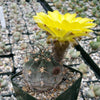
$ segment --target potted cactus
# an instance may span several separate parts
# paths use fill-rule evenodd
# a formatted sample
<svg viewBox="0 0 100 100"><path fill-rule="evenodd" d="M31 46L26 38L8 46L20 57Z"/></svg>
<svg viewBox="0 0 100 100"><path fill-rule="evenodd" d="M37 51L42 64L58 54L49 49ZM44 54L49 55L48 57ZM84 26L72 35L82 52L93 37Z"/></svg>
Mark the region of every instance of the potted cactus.
<svg viewBox="0 0 100 100"><path fill-rule="evenodd" d="M49 10L47 14L43 13L44 12L37 13L37 15L33 17L39 27L46 31L46 34L48 47L45 48L43 45L37 45L37 47L36 51L32 54L31 55L28 60L25 64L25 67L24 67L22 72L17 74L12 77L12 81L17 97L18 100L37 100L35 99L43 100L42 96L43 94L41 95L41 98L35 98L33 94L33 96L27 93L28 91L28 90L24 91L20 87L17 86L16 79L15 77L22 73L22 75L28 85L25 87L29 87L29 90L31 89L33 91L38 91L40 94L41 92L43 93L47 92L51 90L55 92L57 88L58 85L62 83L62 79L63 80L67 82L65 77L67 73L71 72L71 75L74 71L75 72L79 74L78 76L80 76L72 83L70 83L70 85L67 89L65 88L63 92L56 97L53 96L55 96L54 93L50 95L50 96L46 96L47 98L44 98L47 100L48 97L50 97L49 98L48 100L70 100L77 100L77 96L78 94L81 81L82 77L82 74L78 71L74 69L67 67L67 70L63 65L63 60L65 52L67 52L70 45L74 46L77 45L76 39L79 38L81 37L79 36L89 36L89 34L87 34L93 30L89 29L92 28L97 24L94 24L92 19L86 18L76 17L76 14L73 14L67 13L63 15L59 13L60 12L56 10L52 12L50 11ZM53 98L50 99L52 96ZM74 73L73 76L74 78ZM49 94L51 93L50 91Z"/></svg>

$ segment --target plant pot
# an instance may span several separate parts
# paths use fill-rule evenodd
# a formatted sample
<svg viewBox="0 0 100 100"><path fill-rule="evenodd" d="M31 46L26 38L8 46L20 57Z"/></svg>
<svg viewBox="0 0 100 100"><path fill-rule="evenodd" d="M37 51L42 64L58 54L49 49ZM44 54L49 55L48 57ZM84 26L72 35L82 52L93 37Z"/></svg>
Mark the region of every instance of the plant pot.
<svg viewBox="0 0 100 100"><path fill-rule="evenodd" d="M69 70L73 73L78 73L79 75L79 76L69 88L63 92L55 99L52 100L77 100L77 95L78 97L79 90L81 83L82 77L82 73L76 70L65 65L63 66L69 69L67 70ZM22 74L22 72L20 72L16 74L11 77L11 79L15 92L17 100L37 100L37 99L26 92L22 90L22 88L18 86L18 83L17 85L15 81L14 83L14 79L18 76Z"/></svg>
<svg viewBox="0 0 100 100"><path fill-rule="evenodd" d="M26 2L30 2L30 0L26 0Z"/></svg>

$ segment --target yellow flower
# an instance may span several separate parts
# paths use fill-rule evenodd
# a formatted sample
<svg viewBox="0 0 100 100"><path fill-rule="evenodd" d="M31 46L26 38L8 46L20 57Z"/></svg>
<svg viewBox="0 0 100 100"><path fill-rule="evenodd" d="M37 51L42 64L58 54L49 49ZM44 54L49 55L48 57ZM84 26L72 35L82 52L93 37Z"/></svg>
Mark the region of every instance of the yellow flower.
<svg viewBox="0 0 100 100"><path fill-rule="evenodd" d="M61 14L56 10L52 12L48 11L48 14L42 13L44 12L37 13L37 15L32 17L35 19L33 20L35 20L39 27L48 32L50 33L48 34L50 34L48 38L57 39L55 40L62 41L68 41L70 42L74 40L74 38L76 38L82 36L89 36L88 33L93 31L89 28L92 28L96 26L95 22L94 24L93 21L94 20L87 18L76 17L76 14L73 14L67 13L64 15Z"/></svg>

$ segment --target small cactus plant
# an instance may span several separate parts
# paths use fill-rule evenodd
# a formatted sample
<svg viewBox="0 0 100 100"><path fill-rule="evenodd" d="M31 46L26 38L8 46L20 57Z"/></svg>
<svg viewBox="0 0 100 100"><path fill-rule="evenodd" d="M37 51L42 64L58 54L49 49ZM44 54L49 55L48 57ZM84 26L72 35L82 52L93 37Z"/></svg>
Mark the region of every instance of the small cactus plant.
<svg viewBox="0 0 100 100"><path fill-rule="evenodd" d="M100 25L100 19L98 17L96 21L95 19L95 23L99 25Z"/></svg>
<svg viewBox="0 0 100 100"><path fill-rule="evenodd" d="M57 9L61 9L62 5L61 2L58 2L54 3L54 4Z"/></svg>
<svg viewBox="0 0 100 100"><path fill-rule="evenodd" d="M95 15L97 10L98 9L94 8L92 10L92 15L96 16Z"/></svg>
<svg viewBox="0 0 100 100"><path fill-rule="evenodd" d="M24 69L24 73L23 71L26 80L27 80L30 85L29 86L41 91L47 90L53 88L53 86L56 86L61 80L63 76L63 70L62 72L63 68L62 65L61 65L57 62L55 60L52 53L47 49L44 49L44 46L42 49L38 50L38 52L32 55L31 56L29 60L25 65Z"/></svg>
<svg viewBox="0 0 100 100"><path fill-rule="evenodd" d="M98 1L97 0L93 0L91 3L91 6L96 6L96 5Z"/></svg>
<svg viewBox="0 0 100 100"><path fill-rule="evenodd" d="M21 40L21 33L19 32L15 32L13 35L14 42L19 42L17 41Z"/></svg>
<svg viewBox="0 0 100 100"><path fill-rule="evenodd" d="M69 6L73 9L74 9L76 5L74 3Z"/></svg>
<svg viewBox="0 0 100 100"><path fill-rule="evenodd" d="M100 48L100 36L97 36L97 37L96 41L92 41L91 40L90 45L93 50L98 50L96 49Z"/></svg>
<svg viewBox="0 0 100 100"><path fill-rule="evenodd" d="M61 12L64 14L68 12L68 10L66 6L65 6L61 8Z"/></svg>
<svg viewBox="0 0 100 100"><path fill-rule="evenodd" d="M100 42L100 36L97 36L97 42Z"/></svg>
<svg viewBox="0 0 100 100"><path fill-rule="evenodd" d="M98 12L100 11L96 12L95 16L98 18L100 18L100 13Z"/></svg>
<svg viewBox="0 0 100 100"><path fill-rule="evenodd" d="M96 6L97 10L99 10L100 12L100 4L98 6L97 4L97 8Z"/></svg>
<svg viewBox="0 0 100 100"><path fill-rule="evenodd" d="M90 41L90 46L91 46L93 50L97 50L100 46L100 42L96 42L92 41L91 43Z"/></svg>
<svg viewBox="0 0 100 100"><path fill-rule="evenodd" d="M67 58L69 58L69 56L72 58L76 58L80 56L80 52L75 50L76 49L72 48L70 49L69 49L67 54L66 57Z"/></svg>
<svg viewBox="0 0 100 100"><path fill-rule="evenodd" d="M86 11L89 9L87 8L89 7L85 6L82 8Z"/></svg>
<svg viewBox="0 0 100 100"><path fill-rule="evenodd" d="M10 45L6 45L5 42L0 42L0 54L2 54L10 51L11 50L11 46Z"/></svg>
<svg viewBox="0 0 100 100"><path fill-rule="evenodd" d="M83 0L84 2L88 2L90 0Z"/></svg>
<svg viewBox="0 0 100 100"><path fill-rule="evenodd" d="M86 92L87 96L87 97L91 97L91 98L95 97L99 97L100 95L100 84L91 84L89 86L89 90Z"/></svg>

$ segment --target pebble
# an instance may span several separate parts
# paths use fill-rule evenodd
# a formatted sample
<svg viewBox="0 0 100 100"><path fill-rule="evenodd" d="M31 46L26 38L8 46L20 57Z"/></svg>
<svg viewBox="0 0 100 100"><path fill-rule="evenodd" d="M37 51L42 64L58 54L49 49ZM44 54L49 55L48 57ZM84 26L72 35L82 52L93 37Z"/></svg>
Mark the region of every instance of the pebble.
<svg viewBox="0 0 100 100"><path fill-rule="evenodd" d="M65 89L66 87L66 85L65 84L61 84L59 87L61 88L59 89Z"/></svg>

